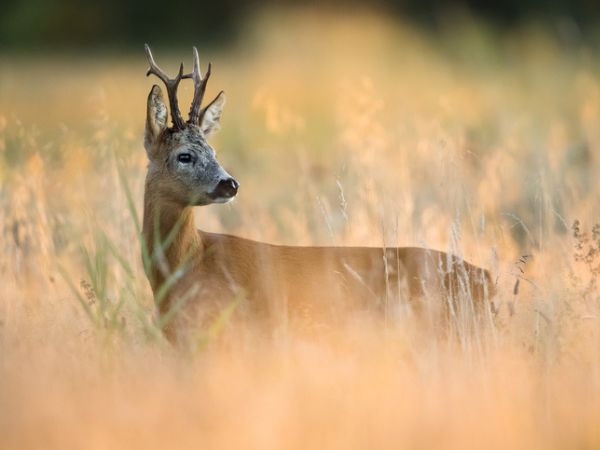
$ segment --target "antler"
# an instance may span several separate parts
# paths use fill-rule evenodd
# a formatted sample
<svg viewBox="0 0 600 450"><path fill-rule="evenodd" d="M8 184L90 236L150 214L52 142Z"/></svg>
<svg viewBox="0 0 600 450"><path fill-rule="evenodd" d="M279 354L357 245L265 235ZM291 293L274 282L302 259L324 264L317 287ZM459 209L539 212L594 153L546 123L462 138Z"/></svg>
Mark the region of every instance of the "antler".
<svg viewBox="0 0 600 450"><path fill-rule="evenodd" d="M182 118L178 105L177 92L178 85L183 78L189 78L192 74L183 75L183 63L180 65L179 72L175 78L171 79L158 67L153 58L149 45L145 43L145 52L150 66L147 72L146 76L153 74L163 81L167 89L169 100L172 119L174 127L178 129L182 129L185 128L185 123ZM198 56L196 51L195 58ZM197 97L194 94L194 99ZM196 59L194 64L196 65Z"/></svg>
<svg viewBox="0 0 600 450"><path fill-rule="evenodd" d="M188 123L199 125L201 117L204 113L204 109L201 109L201 105L209 78L211 74L211 66L210 62L205 76L203 79L200 70L200 66L198 52L195 46L193 49L193 71L189 74L183 75L183 78L192 78L194 85L194 94L190 110Z"/></svg>
<svg viewBox="0 0 600 450"><path fill-rule="evenodd" d="M182 129L186 127L178 107L177 90L179 84L182 79L192 79L194 83L194 94L190 110L188 124L192 124L199 125L206 111L207 107L215 102L216 98L206 107L201 108L202 101L205 93L208 80L211 74L211 64L209 63L204 79L201 74L199 58L197 49L193 46L193 71L187 74L183 74L183 62L180 66L178 74L174 79L170 79L158 66L154 60L149 45L145 43L145 51L150 66L146 75L153 74L163 81L167 89L168 93L173 124L176 129Z"/></svg>

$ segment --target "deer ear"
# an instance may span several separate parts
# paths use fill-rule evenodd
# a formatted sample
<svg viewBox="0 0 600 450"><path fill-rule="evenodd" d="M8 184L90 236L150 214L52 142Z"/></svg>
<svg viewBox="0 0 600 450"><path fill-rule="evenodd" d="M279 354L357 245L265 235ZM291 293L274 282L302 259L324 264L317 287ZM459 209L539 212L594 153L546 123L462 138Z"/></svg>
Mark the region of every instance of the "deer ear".
<svg viewBox="0 0 600 450"><path fill-rule="evenodd" d="M225 102L225 95L222 90L217 96L206 108L200 122L200 127L205 136L209 136L219 130L220 126L220 120Z"/></svg>
<svg viewBox="0 0 600 450"><path fill-rule="evenodd" d="M147 102L147 113L145 133L145 140L147 151L167 127L167 108L163 98L162 90L159 86L154 85L149 94Z"/></svg>

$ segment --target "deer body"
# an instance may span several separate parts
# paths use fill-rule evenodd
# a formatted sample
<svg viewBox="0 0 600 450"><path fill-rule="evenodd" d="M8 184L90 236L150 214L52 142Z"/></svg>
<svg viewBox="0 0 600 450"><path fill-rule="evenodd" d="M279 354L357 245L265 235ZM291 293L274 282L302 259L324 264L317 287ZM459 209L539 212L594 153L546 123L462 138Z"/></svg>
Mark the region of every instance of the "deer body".
<svg viewBox="0 0 600 450"><path fill-rule="evenodd" d="M438 324L443 317L446 305L442 299L452 290L457 294L461 288L478 303L492 295L493 286L488 272L444 252L414 247L388 248L362 247L305 247L274 245L224 234L210 233L196 229L192 207L165 209L159 227L163 232L160 241L167 240L167 230L179 229L173 242L164 253L166 271L162 273L159 264L155 265L150 275L154 292L158 291L168 275L183 267L181 276L159 306L161 316L167 316L173 308L178 311L164 329L173 342L199 324L209 324L231 303L242 297L244 301L238 309L249 319L270 331L285 324L296 330L309 328L314 325L339 323L356 311L394 316L403 304L419 311L429 299L428 307ZM149 245L150 253L154 253L153 238L157 233L153 213L154 209L147 194L144 221L144 234ZM187 298L191 292L192 298L179 305L178 300Z"/></svg>
<svg viewBox="0 0 600 450"><path fill-rule="evenodd" d="M410 303L417 306L427 299L437 302L434 310L444 310L444 299L464 293L477 303L492 295L493 288L489 272L446 253L422 248L300 247L273 245L228 235L203 232L196 229L192 207L229 201L236 195L239 185L216 161L214 151L205 140L217 128L224 100L222 91L206 108L199 109L210 70L201 78L197 53L194 48L194 72L184 75L182 66L177 77L171 81L154 63L150 50L146 47L151 72L162 79L167 87L174 127L167 129L167 114L160 87L153 86L148 99L145 145L150 160L145 188L143 229L147 255L151 262L147 272L162 317L170 316L165 329L174 340L191 327L204 324L237 299L243 299L239 310L270 328L282 323L303 324L340 321L351 311L394 313L398 305ZM189 122L183 122L177 106L176 90L180 79L193 78L195 90Z"/></svg>

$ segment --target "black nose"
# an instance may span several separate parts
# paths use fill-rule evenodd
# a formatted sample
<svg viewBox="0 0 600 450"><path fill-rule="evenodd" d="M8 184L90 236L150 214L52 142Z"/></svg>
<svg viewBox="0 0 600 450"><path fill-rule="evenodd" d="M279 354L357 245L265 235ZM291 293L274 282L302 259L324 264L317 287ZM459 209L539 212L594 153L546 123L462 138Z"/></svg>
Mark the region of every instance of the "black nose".
<svg viewBox="0 0 600 450"><path fill-rule="evenodd" d="M230 198L236 195L239 187L239 183L233 178L226 179L220 180L214 192L214 196L221 197Z"/></svg>

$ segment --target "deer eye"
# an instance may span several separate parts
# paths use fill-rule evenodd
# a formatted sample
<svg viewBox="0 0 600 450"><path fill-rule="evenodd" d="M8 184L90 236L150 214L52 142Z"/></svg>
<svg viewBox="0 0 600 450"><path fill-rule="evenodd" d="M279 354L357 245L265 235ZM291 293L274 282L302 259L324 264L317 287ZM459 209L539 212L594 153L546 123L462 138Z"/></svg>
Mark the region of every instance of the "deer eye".
<svg viewBox="0 0 600 450"><path fill-rule="evenodd" d="M187 153L182 153L177 156L177 158L178 162L185 163L189 163L192 161L192 157L191 154Z"/></svg>

